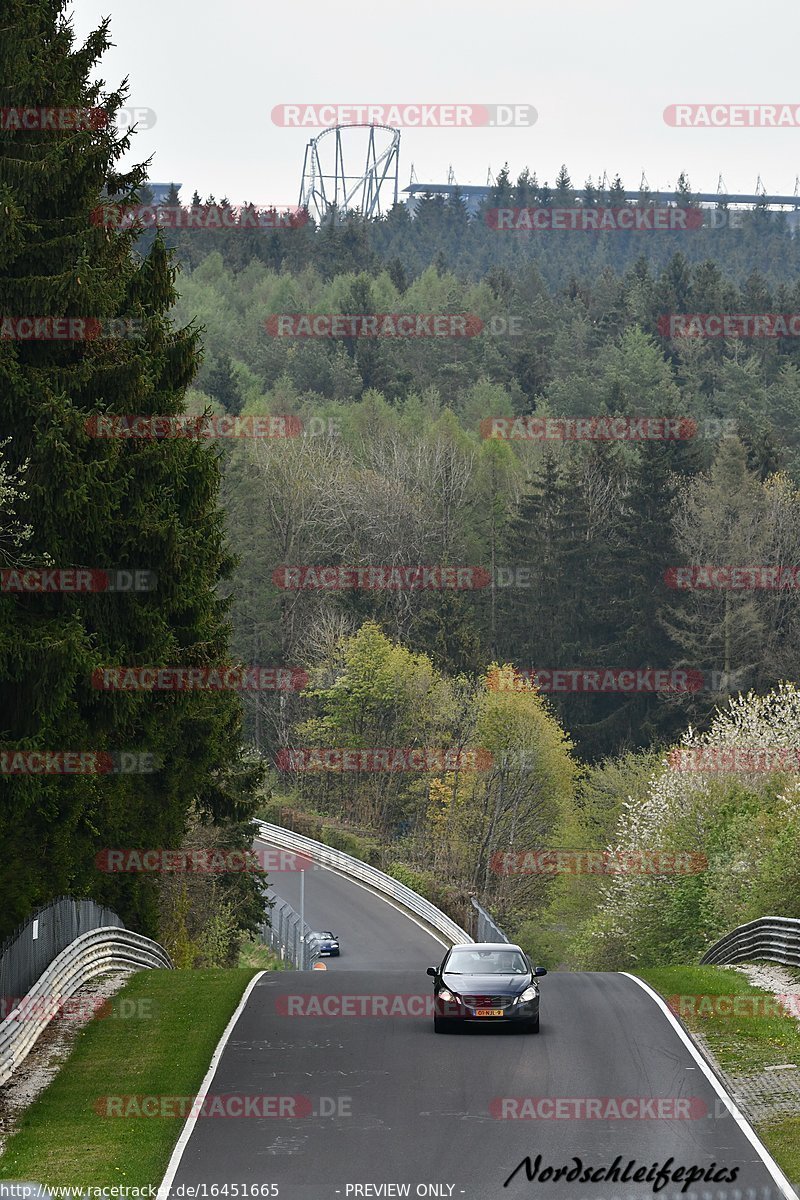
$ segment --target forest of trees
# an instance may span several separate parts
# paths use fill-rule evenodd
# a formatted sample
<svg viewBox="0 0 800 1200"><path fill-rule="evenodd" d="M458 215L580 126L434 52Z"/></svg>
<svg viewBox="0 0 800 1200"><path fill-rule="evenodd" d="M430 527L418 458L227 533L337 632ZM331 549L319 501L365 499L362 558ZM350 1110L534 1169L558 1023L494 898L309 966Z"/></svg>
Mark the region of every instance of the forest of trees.
<svg viewBox="0 0 800 1200"><path fill-rule="evenodd" d="M682 695L553 696L557 711L585 759L670 740L690 721L706 720L725 693L796 678L797 616L791 595L784 592L678 592L664 580L668 568L692 563L789 564L799 561L796 528L800 383L792 341L661 339L654 327L681 277L686 311L736 311L779 311L779 297L753 276L745 289L722 281L713 263L690 269L679 255L656 277L644 261L630 275L586 284L580 297L550 293L533 267L523 265L502 292L429 268L400 294L386 271L323 280L309 269L297 276L255 263L235 274L214 251L184 279L176 312L183 322L194 316L204 325L207 357L188 402L199 412L208 404L233 413L292 413L304 421L304 436L270 441L243 440L226 445L225 503L239 564L233 598L236 652L245 660L308 666L332 620L352 630L368 615L448 671L479 673L494 659L525 668L650 668L701 672L703 689ZM478 564L489 572L490 585L468 592L281 592L271 574L281 563L399 564L426 563ZM482 335L462 340L296 339L269 336L263 324L279 312L400 312L474 313L485 323ZM488 417L530 414L570 417L608 415L685 417L696 421L696 435L675 440L568 442L486 437ZM276 729L267 701L256 739L262 752L284 743L296 700L283 699ZM485 331L510 314L520 319L525 334L496 336ZM649 294L650 322L640 320L642 292ZM256 734L252 705L247 729Z"/></svg>
<svg viewBox="0 0 800 1200"><path fill-rule="evenodd" d="M716 859L717 872L661 881L656 904L647 891L623 937L617 936L619 896L591 879L500 878L487 868L494 851L507 845L613 847L629 823L628 804L644 803L668 766L662 754L689 728L707 729L740 693L762 698L798 676L797 594L790 590L678 590L668 584L669 569L694 564L793 566L800 562L797 344L793 338L665 338L659 320L665 313L790 313L796 309L795 242L779 216L748 213L697 258L688 234L665 253L662 240L622 248L617 233L586 245L586 234L518 240L516 258L475 274L463 267L467 245L492 246L478 217L465 223L454 250L446 238L414 271L410 264L441 209L433 201L413 218L319 230L316 245L306 227L285 234L281 261L234 262L241 235L176 235L179 253L195 258L175 310L181 321L196 317L205 328L206 359L188 399L193 411L293 414L304 423L304 435L270 442L241 441L223 448L228 529L239 559L233 590L234 647L243 661L278 662L311 670L313 683L302 695L247 697L246 733L269 763L273 798L390 842L380 861L419 887L443 878L465 893L475 890L512 931L566 962L608 966L644 957L657 962L679 957L764 907L792 914L797 903L789 875L772 881L766 842L735 907L723 901L725 870L743 871L741 846ZM464 696L487 697L493 662L518 669L646 669L690 672L703 686L676 694L556 694L541 697L564 763L556 802L546 813L532 802L538 787L524 771L511 784L507 752L485 777L443 781L449 798L443 811L437 784L275 770L281 747L376 745L374 727L329 720L349 692L349 648L374 624L399 652L423 655L427 670ZM461 591L289 590L275 586L276 569L293 564L400 567L415 562L483 567L487 585ZM369 313L470 313L484 322L481 335L463 339L297 338L274 336L276 314ZM544 441L486 436L491 417L669 416L696 422L694 436L653 441ZM782 778L715 781L734 828L755 805L769 823ZM368 269L333 269L331 247L361 237L378 247ZM383 261L387 225L407 221L404 256ZM692 806L707 784L702 778L683 784ZM381 693L394 714L399 683ZM308 247L302 267L292 261L300 240ZM549 269L548 255L562 256L560 274ZM410 733L390 722L397 745Z"/></svg>
<svg viewBox="0 0 800 1200"><path fill-rule="evenodd" d="M0 837L18 868L2 877L1 934L56 894L91 895L193 961L193 949L256 927L262 904L256 879L220 876L202 893L95 870L95 853L105 846L246 845L248 819L268 802L316 813L390 846L398 869L435 876L490 903L512 932L568 926L553 954L592 965L696 953L704 939L768 903L796 916L786 865L800 836L789 812L794 784L777 775L715 781L716 822L709 818L707 781L682 780L663 755L683 737L743 737L777 708L792 743L800 632L795 590L676 590L668 572L699 565L794 567L800 563L800 355L797 338L664 336L670 313L800 313L799 244L784 217L759 208L681 232L509 234L491 227L491 206L622 206L621 187L575 189L564 167L554 187L503 171L484 209L471 218L459 198L428 197L371 222L351 213L328 225L245 232L107 230L90 219L102 200L146 201L145 168L117 169L131 138L102 130L0 132L0 311L138 320L139 338L77 342L0 340L0 565L148 570L158 582L152 591L91 595L0 592L0 694L3 748L151 752L157 769L138 775L1 776ZM651 891L581 880L500 879L491 856L509 847L697 844L698 828L717 840L722 865L761 855L733 899L713 874L653 882ZM61 22L62 3L11 1L11 31L0 29L0 55L17 101L120 108L123 91L106 96L87 80L109 42L105 23L81 50ZM303 669L310 684L295 693L93 691L92 672L104 666L216 666L233 662ZM429 769L403 777L287 769L292 748L478 747L493 756L487 771ZM297 417L289 438L95 438L86 422L110 414L176 414ZM449 314L471 318L470 337L281 337L280 314ZM282 569L303 566L471 568L480 586L435 589L279 587ZM670 418L687 434L666 440L491 437L491 418ZM552 669L692 672L703 686L679 693L540 694L517 673ZM745 847L744 813L767 832ZM697 210L682 177L675 204ZM769 840L782 816L780 856Z"/></svg>

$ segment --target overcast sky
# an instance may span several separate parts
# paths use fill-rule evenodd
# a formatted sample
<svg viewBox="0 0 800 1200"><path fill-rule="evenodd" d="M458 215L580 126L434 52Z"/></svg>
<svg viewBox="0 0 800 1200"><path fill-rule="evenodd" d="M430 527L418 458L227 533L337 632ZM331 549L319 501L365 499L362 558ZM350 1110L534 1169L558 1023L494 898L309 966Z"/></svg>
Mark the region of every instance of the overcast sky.
<svg viewBox="0 0 800 1200"><path fill-rule="evenodd" d="M551 184L564 161L575 184L619 172L626 187L638 187L643 170L652 189L673 186L681 170L687 171L694 191L715 191L720 172L729 191L753 191L759 174L770 193L793 193L800 168L800 128L669 128L662 111L673 103L800 104L797 56L800 10L797 0L757 5L748 0L673 0L666 4L635 0L551 0L403 0L399 4L309 0L280 5L273 0L127 0L77 0L70 10L78 40L110 14L113 43L99 74L111 86L130 77L130 105L155 111L155 125L137 135L129 162L152 157L151 180L182 182L185 203L194 189L239 203L296 203L306 142L320 130L278 127L270 115L277 104L435 103L532 104L539 115L533 128L402 129L400 187L407 185L412 164L420 182L445 181L451 163L458 183L483 183L507 161L514 176L526 165Z"/></svg>

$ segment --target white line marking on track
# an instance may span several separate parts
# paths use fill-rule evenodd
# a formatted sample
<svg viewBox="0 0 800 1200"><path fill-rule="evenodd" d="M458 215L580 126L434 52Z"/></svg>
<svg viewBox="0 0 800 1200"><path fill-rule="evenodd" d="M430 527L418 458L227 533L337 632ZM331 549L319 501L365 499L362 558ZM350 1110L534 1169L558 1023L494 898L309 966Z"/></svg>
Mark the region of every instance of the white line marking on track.
<svg viewBox="0 0 800 1200"><path fill-rule="evenodd" d="M627 972L619 973L630 979L643 989L657 1003L719 1097L724 1100L729 1111L761 1159L786 1200L797 1200L797 1195L790 1182L732 1098L727 1092L694 1043L661 996L640 978Z"/></svg>
<svg viewBox="0 0 800 1200"><path fill-rule="evenodd" d="M207 1071L201 1083L193 1108L197 1110L200 1106L198 1100L202 1102L208 1091L228 1041L254 987L267 972L261 970L248 984L215 1049ZM169 1161L166 1172L158 1191L157 1200L167 1200L185 1148L192 1133L197 1119L197 1111L188 1116Z"/></svg>

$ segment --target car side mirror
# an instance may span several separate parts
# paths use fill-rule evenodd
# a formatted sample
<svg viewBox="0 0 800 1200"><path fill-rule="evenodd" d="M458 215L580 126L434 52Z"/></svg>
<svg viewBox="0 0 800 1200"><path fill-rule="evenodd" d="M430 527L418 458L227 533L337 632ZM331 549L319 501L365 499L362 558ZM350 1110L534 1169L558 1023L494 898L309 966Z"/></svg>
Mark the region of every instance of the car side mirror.
<svg viewBox="0 0 800 1200"><path fill-rule="evenodd" d="M546 975L548 973L546 968L542 966L537 966L534 970L534 975L538 977Z"/></svg>
<svg viewBox="0 0 800 1200"><path fill-rule="evenodd" d="M436 967L427 967L426 975L435 977L437 973Z"/></svg>

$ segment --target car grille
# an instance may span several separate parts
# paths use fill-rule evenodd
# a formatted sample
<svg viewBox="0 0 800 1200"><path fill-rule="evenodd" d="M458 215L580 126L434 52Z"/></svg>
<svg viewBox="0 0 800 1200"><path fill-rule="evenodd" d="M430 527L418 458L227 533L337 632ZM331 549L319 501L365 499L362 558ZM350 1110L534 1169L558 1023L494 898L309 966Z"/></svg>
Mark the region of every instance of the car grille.
<svg viewBox="0 0 800 1200"><path fill-rule="evenodd" d="M501 996L477 995L466 996L465 994L462 998L463 1002L469 1007L482 1008L504 1008L513 1004L515 997L505 995Z"/></svg>

